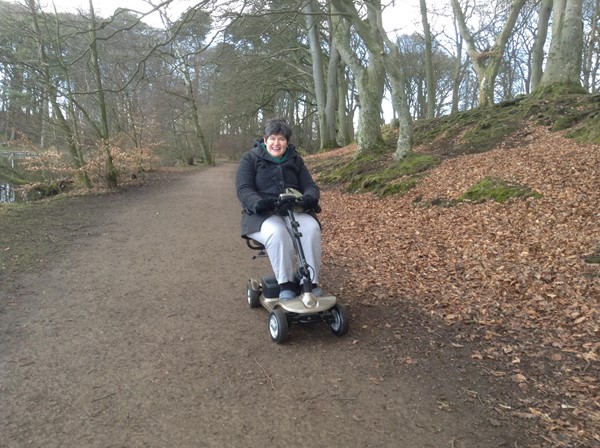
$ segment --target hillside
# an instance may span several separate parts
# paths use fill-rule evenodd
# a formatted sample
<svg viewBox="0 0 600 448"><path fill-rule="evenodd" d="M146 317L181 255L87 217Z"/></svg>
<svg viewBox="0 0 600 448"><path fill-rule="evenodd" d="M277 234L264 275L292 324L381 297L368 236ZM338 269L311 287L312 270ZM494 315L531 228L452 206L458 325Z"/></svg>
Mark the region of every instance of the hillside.
<svg viewBox="0 0 600 448"><path fill-rule="evenodd" d="M596 141L599 127L589 126L588 120L598 120L598 112L582 114L567 130L554 131L561 118L554 111L567 109L564 103L535 112L515 123L519 111L502 106L486 111L486 121L506 130L503 135L489 135L486 145L477 146L471 115L456 118L417 124L415 160L428 162L406 170L391 160L391 152L362 158L363 163L357 163L353 146L306 158L324 188L323 209L325 258L330 281L344 298L357 305L416 310L416 316L443 323L449 332L447 344L458 352L474 347L468 356L490 375L504 379L517 390L517 402L498 406L496 411L539 422L540 436L553 446L592 446L600 441L599 361L600 243L600 145L565 137L565 133L582 136L586 126L597 134L584 137ZM495 189L485 191L484 179L496 181ZM507 198L502 190L516 193L517 197ZM490 129L477 122L476 130ZM389 313L402 319L402 311ZM581 110L581 100L572 110Z"/></svg>

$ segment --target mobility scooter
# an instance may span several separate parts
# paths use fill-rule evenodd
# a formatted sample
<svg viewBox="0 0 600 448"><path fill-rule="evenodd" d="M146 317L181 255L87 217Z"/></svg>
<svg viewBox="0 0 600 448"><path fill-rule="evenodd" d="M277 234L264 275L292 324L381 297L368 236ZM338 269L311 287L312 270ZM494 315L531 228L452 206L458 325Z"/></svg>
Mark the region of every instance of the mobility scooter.
<svg viewBox="0 0 600 448"><path fill-rule="evenodd" d="M337 302L335 296L324 294L318 297L313 294L310 272L311 268L306 261L301 241L301 231L293 213L301 210L302 193L294 189L287 189L277 197L276 208L280 214L289 218L290 227L297 263L297 270L295 278L295 298L283 301L279 299L279 286L275 275L271 274L263 276L259 279L250 278L247 285L247 297L248 305L252 308L257 308L261 305L269 311L268 328L272 340L277 343L284 343L288 337L291 324L297 323L301 324L308 323L323 322L327 324L334 335L341 336L348 332L349 324L349 314L345 306ZM258 256L266 256L264 245L250 239L246 239L247 244L250 249L260 251Z"/></svg>

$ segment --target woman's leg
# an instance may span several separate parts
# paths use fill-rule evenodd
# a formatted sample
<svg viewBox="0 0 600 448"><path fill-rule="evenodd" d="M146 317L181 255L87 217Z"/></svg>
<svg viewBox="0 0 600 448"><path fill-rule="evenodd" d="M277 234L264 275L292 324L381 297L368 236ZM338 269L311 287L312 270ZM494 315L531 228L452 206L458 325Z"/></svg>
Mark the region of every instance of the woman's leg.
<svg viewBox="0 0 600 448"><path fill-rule="evenodd" d="M275 275L279 284L282 284L294 281L294 249L292 240L283 218L276 216L271 216L262 223L260 231L247 236L264 245L266 250Z"/></svg>
<svg viewBox="0 0 600 448"><path fill-rule="evenodd" d="M305 213L296 213L295 216L299 224L299 230L302 235L301 239L302 245L308 265L312 267L311 273L312 283L317 284L319 283L319 274L321 259L321 229L319 224L313 216Z"/></svg>

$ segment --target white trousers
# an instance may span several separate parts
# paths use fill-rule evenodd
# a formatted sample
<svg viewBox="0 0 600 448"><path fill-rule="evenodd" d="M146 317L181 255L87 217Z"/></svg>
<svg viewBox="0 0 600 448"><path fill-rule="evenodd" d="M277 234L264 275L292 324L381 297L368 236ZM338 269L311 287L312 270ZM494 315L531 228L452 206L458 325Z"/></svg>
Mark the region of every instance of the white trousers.
<svg viewBox="0 0 600 448"><path fill-rule="evenodd" d="M289 218L273 215L268 218L262 223L260 231L247 236L264 245L275 275L279 284L294 281L295 265L295 255ZM318 284L319 273L321 258L321 229L316 219L307 213L294 213L299 225L299 230L302 235L301 241L307 263L311 267L310 271L312 283Z"/></svg>

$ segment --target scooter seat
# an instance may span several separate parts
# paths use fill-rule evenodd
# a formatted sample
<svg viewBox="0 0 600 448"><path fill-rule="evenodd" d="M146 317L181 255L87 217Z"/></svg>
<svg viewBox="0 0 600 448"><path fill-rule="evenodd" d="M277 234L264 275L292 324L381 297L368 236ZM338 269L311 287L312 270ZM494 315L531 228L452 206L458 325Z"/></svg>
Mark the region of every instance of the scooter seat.
<svg viewBox="0 0 600 448"><path fill-rule="evenodd" d="M246 240L247 245L250 249L255 250L263 251L265 250L265 246L261 243L257 241L246 236L241 237Z"/></svg>

